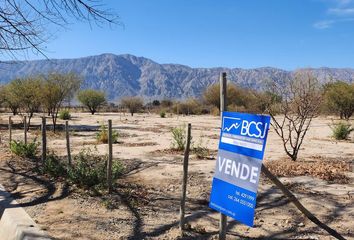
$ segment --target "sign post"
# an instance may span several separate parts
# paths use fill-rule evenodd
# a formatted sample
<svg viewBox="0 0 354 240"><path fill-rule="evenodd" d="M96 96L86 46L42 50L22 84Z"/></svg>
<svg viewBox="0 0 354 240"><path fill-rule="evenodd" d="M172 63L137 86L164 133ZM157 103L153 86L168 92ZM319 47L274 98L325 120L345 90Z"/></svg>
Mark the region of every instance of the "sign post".
<svg viewBox="0 0 354 240"><path fill-rule="evenodd" d="M222 123L218 153L215 172L213 180L209 206L221 213L252 227L254 219L254 211L256 204L256 198L259 179L261 172L262 163L270 121L270 117L263 115L256 115L243 113L229 112L222 112Z"/></svg>
<svg viewBox="0 0 354 240"><path fill-rule="evenodd" d="M220 75L220 80L219 78L220 84L220 115L222 121L222 113L225 111L227 111L227 83L226 72L222 72ZM219 240L226 240L226 234L227 220L227 216L222 213L220 213L219 226Z"/></svg>

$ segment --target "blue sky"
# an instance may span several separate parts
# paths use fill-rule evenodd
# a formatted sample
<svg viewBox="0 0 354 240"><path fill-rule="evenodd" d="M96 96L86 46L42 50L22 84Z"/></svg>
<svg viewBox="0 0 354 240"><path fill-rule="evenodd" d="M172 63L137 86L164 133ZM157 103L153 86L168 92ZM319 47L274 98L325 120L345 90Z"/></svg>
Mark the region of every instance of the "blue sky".
<svg viewBox="0 0 354 240"><path fill-rule="evenodd" d="M75 22L66 29L58 29L53 26L49 27L50 32L55 34L55 38L51 39L46 45L48 58L73 58L106 53L122 54L127 53L146 57L160 63L176 63L188 65L194 67L215 67L220 66L249 68L271 66L290 70L302 67L354 67L354 0L102 0L105 4L119 15L124 26L102 27L93 26L80 22ZM27 59L39 59L44 57L30 53Z"/></svg>

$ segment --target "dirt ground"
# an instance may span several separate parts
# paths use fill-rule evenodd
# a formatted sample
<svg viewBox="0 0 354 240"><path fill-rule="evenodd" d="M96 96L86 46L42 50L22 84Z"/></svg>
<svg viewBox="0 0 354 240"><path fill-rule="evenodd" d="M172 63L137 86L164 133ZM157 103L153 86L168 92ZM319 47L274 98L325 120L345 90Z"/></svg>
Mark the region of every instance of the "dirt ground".
<svg viewBox="0 0 354 240"><path fill-rule="evenodd" d="M212 116L168 116L164 118L154 114L137 114L132 116L120 113L99 113L93 116L85 113L74 113L70 125L72 130L70 134L72 152L73 156L85 148L97 149L100 154L108 154L108 145L96 143L95 135L100 125L112 119L114 128L120 135L118 143L113 146L114 158L121 159L129 170L117 181L117 186L112 195L104 194L96 197L91 193L66 184L62 179L52 179L41 176L30 170L35 167L35 162L15 157L8 151L6 123L9 115L2 113L0 117L2 143L0 149L0 182L39 225L55 239L217 239L219 214L208 207L209 196L215 164L215 158L218 142L220 118ZM346 239L354 239L354 141L336 141L332 138L329 125L333 121L329 116L314 119L300 152L298 162L302 165L325 170L318 175L315 171L297 170L295 176L288 176L280 172L295 169L284 153L280 139L271 129L268 137L264 162L280 176L282 180L306 208L310 211L324 224L335 230ZM254 229L229 219L228 224L228 239L334 239L325 231L305 217L265 176L261 176L258 194ZM171 151L171 127L184 125L188 123L192 123L192 133L194 145L201 145L211 150L208 159L198 159L193 153L190 157L186 212L188 226L185 236L181 237L178 229L179 209L181 190L183 153ZM48 131L48 149L65 158L66 152L65 135L61 132L53 134ZM40 138L40 131L35 129L40 123L40 116L35 116L32 122L34 127L29 132L29 139ZM13 129L13 139L23 139L23 129ZM337 175L345 176L345 181L336 180ZM20 123L20 117L13 117L14 123ZM326 174L333 174L333 179L326 178Z"/></svg>

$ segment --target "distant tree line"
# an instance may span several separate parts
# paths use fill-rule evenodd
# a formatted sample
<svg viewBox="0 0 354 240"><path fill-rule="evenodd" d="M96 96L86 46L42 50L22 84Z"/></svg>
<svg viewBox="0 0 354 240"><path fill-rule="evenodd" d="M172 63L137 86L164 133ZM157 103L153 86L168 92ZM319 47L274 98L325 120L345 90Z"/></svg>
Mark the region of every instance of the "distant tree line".
<svg viewBox="0 0 354 240"><path fill-rule="evenodd" d="M54 131L55 131L58 113L64 102L72 98L77 90L80 88L81 80L74 74L58 74L54 73L47 75L42 75L34 77L23 78L15 79L6 85L1 87L0 92L0 101L3 106L8 108L12 111L13 115L19 114L26 115L28 121L27 125L29 128L31 119L36 112L46 112L52 119Z"/></svg>
<svg viewBox="0 0 354 240"><path fill-rule="evenodd" d="M45 113L52 118L54 132L56 129L58 116L60 109L69 105L71 100L76 96L82 105L88 108L93 115L98 109L100 107L106 103L106 100L104 92L89 89L79 91L82 81L83 80L73 73L65 74L52 73L47 75L42 75L31 77L15 79L7 84L0 87L0 106L7 108L11 111L13 115L20 115L27 116L27 126L29 129L31 120L35 113Z"/></svg>
<svg viewBox="0 0 354 240"><path fill-rule="evenodd" d="M47 75L16 79L7 84L0 87L0 106L7 108L15 115L20 114L28 116L28 127L34 113L39 112L46 112L49 117L50 115L55 129L59 111L63 106L65 102L68 102L76 96L78 101L94 115L103 106L105 111L109 111L126 109L133 117L133 114L140 111L153 112L157 113L163 111L167 113L171 113L187 115L196 114L208 114L219 115L220 97L220 91L219 84L215 84L208 87L200 98L190 98L183 100L175 100L167 99L159 100L155 99L145 104L143 98L136 96L125 97L121 99L117 106L113 103L107 104L105 93L97 90L89 89L79 91L82 80L74 74L60 74L55 73ZM267 113L271 110L274 115L282 113L283 115L285 110L281 108L282 104L287 103L292 96L290 90L294 91L295 85L289 85L290 82L295 83L299 78L299 74L295 79L285 80L277 86L274 82L270 81L266 84L268 86L262 91L258 91L248 88L241 87L231 83L228 84L227 104L228 111L233 111L253 113ZM340 81L333 81L321 87L318 83L315 87L321 97L317 113L330 114L336 114L342 119L348 119L354 114L354 85ZM310 77L315 83L318 80L313 77L308 76L307 79L302 79L300 85L304 86ZM304 98L309 96L298 96L298 98ZM311 106L316 102L310 102Z"/></svg>
<svg viewBox="0 0 354 240"><path fill-rule="evenodd" d="M325 115L336 115L343 119L348 120L354 114L354 84L347 83L342 81L333 81L324 85L320 85L317 79L310 74L297 73L293 79L285 79L281 82L277 83L270 81L265 82L266 87L261 91L257 91L253 89L241 87L233 83L229 83L227 88L227 107L228 111L232 111L261 114L269 112L269 106L278 105L287 101L291 98L291 91L295 91L295 82L304 87L309 81L315 83L313 87L321 97L319 104L317 113ZM220 91L219 84L213 84L208 87L200 98L190 98L183 100L173 100L169 99L157 100L153 100L147 103L144 107L145 110L156 112L163 110L167 112L186 115L199 114L208 114L219 115L220 99ZM282 114L281 109L277 109L276 114ZM308 96L297 96L299 98L310 97ZM314 101L308 104L316 104Z"/></svg>
<svg viewBox="0 0 354 240"><path fill-rule="evenodd" d="M243 88L230 82L227 87L227 110L232 111L265 114L271 115L271 124L276 134L281 138L285 152L293 161L296 161L300 150L306 135L310 127L312 120L320 114L337 114L342 119L348 120L353 114L354 110L354 84L351 84L339 81L334 81L324 85L320 85L319 80L308 71L300 71L295 73L293 79L284 79L278 82L272 81L266 81L264 91L258 91L247 88ZM160 102L157 100L152 101L149 107L153 109L164 109L160 113L160 117L165 117L165 112L172 112L185 115L210 113L216 115L220 115L220 89L219 84L208 86L201 99L195 99L191 98L183 101L174 101L164 100Z"/></svg>

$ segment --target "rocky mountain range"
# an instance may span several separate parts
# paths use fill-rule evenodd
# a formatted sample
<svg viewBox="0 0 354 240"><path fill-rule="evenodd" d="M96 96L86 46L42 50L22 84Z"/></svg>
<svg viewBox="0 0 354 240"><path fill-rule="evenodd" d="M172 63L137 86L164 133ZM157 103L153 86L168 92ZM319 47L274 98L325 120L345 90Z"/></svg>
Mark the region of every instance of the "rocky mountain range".
<svg viewBox="0 0 354 240"><path fill-rule="evenodd" d="M256 89L262 88L265 80L280 81L285 78L291 78L294 72L270 67L256 68L252 69L230 68L214 67L216 68L192 68L184 65L174 64L160 64L146 58L133 56L128 54L123 55L105 54L74 59L63 59L41 60L9 62L4 62L0 63L0 84L5 84L15 78L31 76L53 72L59 72L63 73L74 72L83 78L83 83L82 88L91 88L105 91L109 100L115 100L125 96L141 96L147 99L161 99L165 98L178 99L201 96L206 87L214 83L218 82L220 72L226 72L228 80L244 87L250 87ZM314 75L323 83L336 79L348 82L354 82L354 69L346 68L316 68L311 70Z"/></svg>

